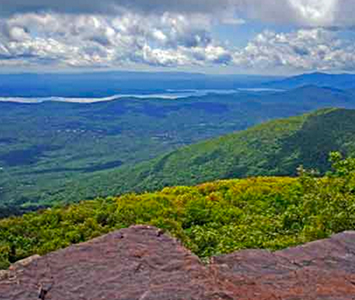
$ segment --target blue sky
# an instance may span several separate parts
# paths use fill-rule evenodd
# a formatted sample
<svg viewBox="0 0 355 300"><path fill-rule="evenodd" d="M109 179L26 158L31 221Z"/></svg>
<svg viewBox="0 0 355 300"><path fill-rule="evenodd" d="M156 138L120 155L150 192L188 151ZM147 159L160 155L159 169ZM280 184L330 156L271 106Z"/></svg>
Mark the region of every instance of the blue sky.
<svg viewBox="0 0 355 300"><path fill-rule="evenodd" d="M125 70L142 70L147 71L176 70L215 73L259 74L293 74L316 71L331 72L355 72L355 17L355 0L153 0L106 0L96 1L78 0L74 1L56 0L0 0L0 72L48 71Z"/></svg>

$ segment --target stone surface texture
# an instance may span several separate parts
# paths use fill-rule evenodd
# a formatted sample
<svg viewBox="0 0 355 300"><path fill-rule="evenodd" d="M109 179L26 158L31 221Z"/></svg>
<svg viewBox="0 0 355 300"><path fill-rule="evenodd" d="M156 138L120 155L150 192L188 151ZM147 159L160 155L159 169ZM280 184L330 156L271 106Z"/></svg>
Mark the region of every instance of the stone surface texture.
<svg viewBox="0 0 355 300"><path fill-rule="evenodd" d="M177 241L153 227L143 226L135 226L114 232L88 242L73 246L41 257L35 256L15 264L8 271L0 273L0 300L39 299L40 293L43 300L98 300L102 299L113 300L243 300L277 300L281 299L294 300L320 299L325 300L348 300L355 299L355 232L345 232L328 239L273 253L262 250L245 250L222 256L212 258L210 264L206 265Z"/></svg>

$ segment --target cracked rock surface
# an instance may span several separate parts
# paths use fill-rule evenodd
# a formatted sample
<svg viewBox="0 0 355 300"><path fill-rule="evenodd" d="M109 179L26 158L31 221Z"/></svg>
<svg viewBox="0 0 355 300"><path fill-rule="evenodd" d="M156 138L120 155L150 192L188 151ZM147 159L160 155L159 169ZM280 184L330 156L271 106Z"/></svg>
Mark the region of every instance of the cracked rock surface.
<svg viewBox="0 0 355 300"><path fill-rule="evenodd" d="M102 299L113 300L215 300L274 299L301 300L313 299L336 300L348 300L355 299L355 232L347 232L333 236L332 238L273 253L262 250L246 250L213 258L207 267L194 255L178 242L154 227L142 226L135 226L114 232L88 242L77 245L40 257L36 256L15 264L8 271L0 273L0 300L38 299L41 293L45 300L53 299L60 300L98 300Z"/></svg>

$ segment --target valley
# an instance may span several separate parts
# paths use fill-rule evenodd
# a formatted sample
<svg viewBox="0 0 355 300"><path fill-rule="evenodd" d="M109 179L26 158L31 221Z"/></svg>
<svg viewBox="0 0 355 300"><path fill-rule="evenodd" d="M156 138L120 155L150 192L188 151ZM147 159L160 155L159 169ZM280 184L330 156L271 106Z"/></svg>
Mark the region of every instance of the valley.
<svg viewBox="0 0 355 300"><path fill-rule="evenodd" d="M138 186L132 185L134 175L127 175L126 179L121 179L113 184L106 172L118 172L133 165L156 158L169 152L195 143L245 129L269 120L287 117L325 107L355 108L355 97L349 92L309 85L284 92L258 92L246 91L228 95L211 94L203 97L192 97L175 100L130 98L90 104L51 102L32 104L0 102L2 115L0 122L0 188L0 203L4 206L19 207L31 209L40 206L79 201L85 198L93 198L99 195L137 190ZM215 176L194 175L195 180L187 176L184 180L170 183L192 184L206 180L228 177L227 171L220 175L216 170ZM236 176L257 175L264 173L260 171L235 173ZM288 171L279 173L275 170L274 174L293 174L295 165L291 166ZM169 185L169 181L162 180L158 186ZM210 158L221 156L215 151ZM110 185L113 185L106 193L102 193ZM78 187L78 182L84 182L83 187ZM149 184L145 188L151 188L155 185ZM88 181L94 183L89 186ZM100 182L101 187L95 183Z"/></svg>

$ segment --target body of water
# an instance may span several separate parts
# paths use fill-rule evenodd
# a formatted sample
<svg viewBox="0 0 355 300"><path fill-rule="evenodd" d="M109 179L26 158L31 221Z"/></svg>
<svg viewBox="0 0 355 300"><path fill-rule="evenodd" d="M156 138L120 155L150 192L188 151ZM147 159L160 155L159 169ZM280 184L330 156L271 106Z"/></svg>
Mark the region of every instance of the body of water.
<svg viewBox="0 0 355 300"><path fill-rule="evenodd" d="M37 97L0 97L0 102L6 102L29 103L41 103L51 101L61 102L80 103L90 103L110 101L125 98L150 99L168 99L173 100L191 97L201 97L213 94L218 95L226 95L237 94L242 91L247 92L275 92L283 90L259 89L246 89L224 90L213 90L207 89L205 90L168 90L163 93L156 93L148 94L150 93L134 94L119 94L107 97L98 98L62 97L45 97L41 98Z"/></svg>

